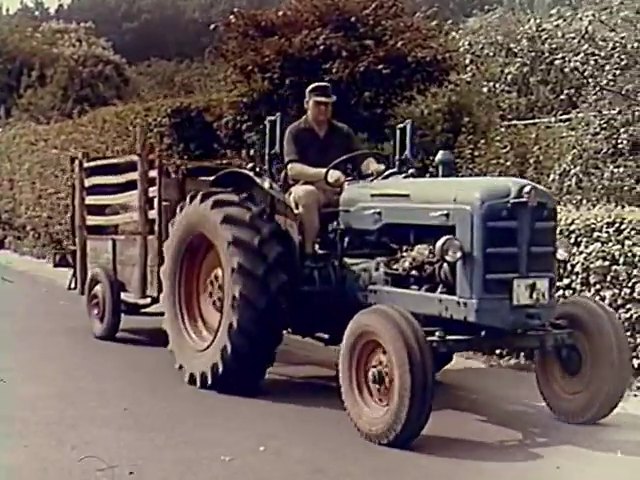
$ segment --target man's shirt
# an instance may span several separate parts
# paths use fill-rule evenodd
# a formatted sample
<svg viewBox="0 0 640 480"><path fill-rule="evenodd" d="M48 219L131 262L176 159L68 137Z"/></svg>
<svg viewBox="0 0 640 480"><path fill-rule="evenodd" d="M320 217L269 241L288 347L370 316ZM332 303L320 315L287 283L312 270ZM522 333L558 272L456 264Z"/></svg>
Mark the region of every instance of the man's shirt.
<svg viewBox="0 0 640 480"><path fill-rule="evenodd" d="M284 142L284 159L286 163L295 160L312 167L326 168L335 160L358 149L357 139L353 131L346 125L334 120L330 121L324 136L320 136L305 116L289 126L286 131Z"/></svg>

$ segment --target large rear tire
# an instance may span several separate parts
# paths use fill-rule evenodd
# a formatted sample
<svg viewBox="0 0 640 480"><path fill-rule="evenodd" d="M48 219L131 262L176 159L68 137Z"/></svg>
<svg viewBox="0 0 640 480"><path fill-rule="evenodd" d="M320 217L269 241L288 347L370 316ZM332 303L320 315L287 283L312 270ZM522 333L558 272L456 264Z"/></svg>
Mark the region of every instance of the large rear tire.
<svg viewBox="0 0 640 480"><path fill-rule="evenodd" d="M165 312L164 327L169 339L169 348L175 356L176 366L184 371L185 381L200 388L213 388L221 392L246 395L252 395L258 392L268 369L272 366L287 323L287 295L291 289L292 260L296 256L290 249L289 236L274 222L267 220L264 206L259 205L247 195L241 196L234 193L212 191L189 196L170 224L169 234L164 246L164 263L161 269L163 288L162 302Z"/></svg>
<svg viewBox="0 0 640 480"><path fill-rule="evenodd" d="M353 319L346 330L339 357L339 376L342 399L348 415L360 435L370 443L397 448L407 447L419 436L427 423L432 410L434 383L433 360L431 350L417 321L408 313L393 307L377 305L359 312Z"/></svg>
<svg viewBox="0 0 640 480"><path fill-rule="evenodd" d="M572 424L594 424L610 415L618 405L624 396L632 377L631 353L624 330L613 311L600 302L586 297L576 296L559 303L554 319L574 331L575 346L537 352L535 360L536 379L541 395L554 415L562 421Z"/></svg>

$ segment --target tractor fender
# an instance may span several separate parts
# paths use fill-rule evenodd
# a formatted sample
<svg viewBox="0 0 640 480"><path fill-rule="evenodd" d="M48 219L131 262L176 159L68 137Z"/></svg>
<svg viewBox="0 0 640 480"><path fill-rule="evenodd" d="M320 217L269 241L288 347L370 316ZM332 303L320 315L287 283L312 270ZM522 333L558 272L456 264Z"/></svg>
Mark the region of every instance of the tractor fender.
<svg viewBox="0 0 640 480"><path fill-rule="evenodd" d="M252 173L239 168L230 168L224 170L213 177L209 186L212 188L219 188L231 190L237 193L252 193L267 205L272 204L275 208L275 214L287 218L288 220L297 221L297 216L280 188L267 179L258 177Z"/></svg>

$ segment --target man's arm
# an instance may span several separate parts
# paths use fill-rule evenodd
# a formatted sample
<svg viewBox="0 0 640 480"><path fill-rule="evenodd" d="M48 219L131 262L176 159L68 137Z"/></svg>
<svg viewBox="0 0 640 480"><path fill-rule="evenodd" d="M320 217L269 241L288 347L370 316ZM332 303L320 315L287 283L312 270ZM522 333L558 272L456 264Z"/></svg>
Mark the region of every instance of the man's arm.
<svg viewBox="0 0 640 480"><path fill-rule="evenodd" d="M302 181L311 183L315 183L324 180L325 169L315 168L303 164L299 156L295 142L295 130L290 127L286 129L284 143L283 154L289 178L294 181Z"/></svg>

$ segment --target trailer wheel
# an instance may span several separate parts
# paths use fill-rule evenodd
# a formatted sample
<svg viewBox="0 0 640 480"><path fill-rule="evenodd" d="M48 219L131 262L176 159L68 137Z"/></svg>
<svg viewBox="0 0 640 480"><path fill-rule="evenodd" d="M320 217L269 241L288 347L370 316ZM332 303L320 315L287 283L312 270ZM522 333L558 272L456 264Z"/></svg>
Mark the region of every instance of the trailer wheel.
<svg viewBox="0 0 640 480"><path fill-rule="evenodd" d="M586 297L577 296L560 302L554 318L574 331L575 345L559 348L549 351L542 350L536 353L535 366L537 385L545 402L556 417L569 424L594 424L610 415L621 401L632 378L631 353L624 330L613 311L600 302Z"/></svg>
<svg viewBox="0 0 640 480"><path fill-rule="evenodd" d="M339 376L342 399L348 416L361 436L371 443L398 448L406 447L418 437L427 423L431 413L434 387L434 373L432 352L417 321L408 313L393 307L377 305L359 312L347 327L341 347L339 361Z"/></svg>
<svg viewBox="0 0 640 480"><path fill-rule="evenodd" d="M92 329L94 337L101 340L111 340L115 338L120 328L122 315L121 308L120 288L112 273L102 268L95 268L89 273L86 281L85 300L87 312L92 324Z"/></svg>
<svg viewBox="0 0 640 480"><path fill-rule="evenodd" d="M164 326L177 367L183 370L186 382L201 388L213 388L221 392L246 395L257 394L268 369L275 360L275 352L281 342L287 322L287 295L291 289L293 253L290 248L289 238L277 224L266 219L263 207L246 195L240 196L234 193L210 191L190 196L170 224L168 238L164 245L164 263L161 269L163 288L162 304L165 312Z"/></svg>

